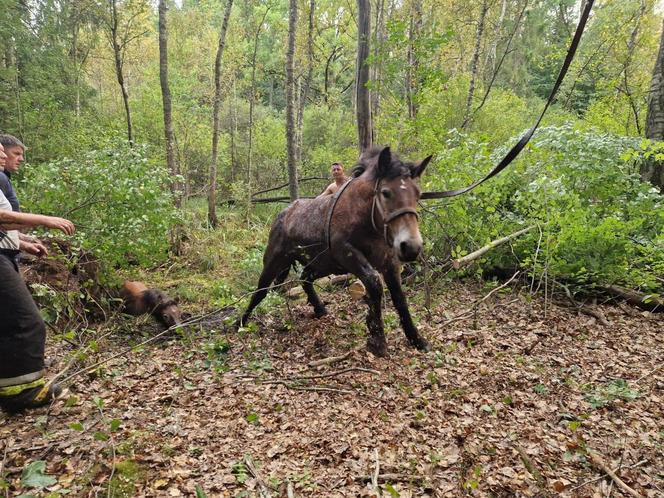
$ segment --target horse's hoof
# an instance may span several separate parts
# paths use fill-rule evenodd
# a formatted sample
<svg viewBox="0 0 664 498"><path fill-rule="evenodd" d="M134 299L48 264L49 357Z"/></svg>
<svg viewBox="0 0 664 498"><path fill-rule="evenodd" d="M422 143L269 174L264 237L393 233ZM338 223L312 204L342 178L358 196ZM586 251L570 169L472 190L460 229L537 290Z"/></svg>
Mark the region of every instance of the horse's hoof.
<svg viewBox="0 0 664 498"><path fill-rule="evenodd" d="M388 354L387 343L384 341L374 341L370 338L367 342L367 350L373 354L378 357L386 357Z"/></svg>
<svg viewBox="0 0 664 498"><path fill-rule="evenodd" d="M418 339L412 342L411 344L419 351L427 353L431 351L432 349L430 345L426 340L422 338L418 338Z"/></svg>
<svg viewBox="0 0 664 498"><path fill-rule="evenodd" d="M314 317L317 319L327 315L328 313L327 309L325 308L320 308L322 309L314 310Z"/></svg>

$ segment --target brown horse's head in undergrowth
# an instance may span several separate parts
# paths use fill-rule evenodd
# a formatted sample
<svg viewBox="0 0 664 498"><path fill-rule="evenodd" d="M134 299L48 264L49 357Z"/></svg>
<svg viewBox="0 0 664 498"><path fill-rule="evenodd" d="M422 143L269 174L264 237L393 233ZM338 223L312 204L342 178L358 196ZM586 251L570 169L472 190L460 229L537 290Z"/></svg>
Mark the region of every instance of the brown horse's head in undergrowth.
<svg viewBox="0 0 664 498"><path fill-rule="evenodd" d="M397 154L392 153L389 147L381 148L375 147L364 152L360 157L358 165L353 169L353 177L361 176L374 182L371 219L375 229L383 231L386 243L393 248L399 259L405 262L415 260L421 251L423 243L418 224L417 205L421 193L418 181L433 156L429 156L418 162L403 162Z"/></svg>

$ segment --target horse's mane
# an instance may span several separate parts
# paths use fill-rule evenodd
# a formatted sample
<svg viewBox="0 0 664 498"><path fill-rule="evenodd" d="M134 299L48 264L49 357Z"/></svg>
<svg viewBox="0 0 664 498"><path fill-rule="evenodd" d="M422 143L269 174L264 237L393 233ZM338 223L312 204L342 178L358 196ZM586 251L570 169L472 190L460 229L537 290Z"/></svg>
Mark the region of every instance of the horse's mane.
<svg viewBox="0 0 664 498"><path fill-rule="evenodd" d="M379 156L384 147L378 146L374 146L361 153L358 162L351 171L351 177L356 178L367 172L371 179L375 179ZM385 176L387 178L393 178L401 176L410 176L410 169L409 164L402 162L397 154L393 152L391 154L391 165L390 169Z"/></svg>

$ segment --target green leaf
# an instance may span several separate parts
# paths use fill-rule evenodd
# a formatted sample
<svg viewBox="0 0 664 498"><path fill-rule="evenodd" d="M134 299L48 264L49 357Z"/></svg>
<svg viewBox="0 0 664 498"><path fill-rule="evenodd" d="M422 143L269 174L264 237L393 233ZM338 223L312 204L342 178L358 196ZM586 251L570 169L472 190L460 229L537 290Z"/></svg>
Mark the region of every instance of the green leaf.
<svg viewBox="0 0 664 498"><path fill-rule="evenodd" d="M116 431L120 426L121 425L121 421L118 419L112 419L110 423L110 428L112 432Z"/></svg>
<svg viewBox="0 0 664 498"><path fill-rule="evenodd" d="M79 422L73 422L68 425L69 427L70 428L77 431L84 431L84 426Z"/></svg>
<svg viewBox="0 0 664 498"><path fill-rule="evenodd" d="M24 487L35 488L42 488L53 485L57 483L57 479L45 473L46 465L45 461L38 460L29 464L28 466L24 468L21 479L21 482Z"/></svg>
<svg viewBox="0 0 664 498"><path fill-rule="evenodd" d="M400 497L400 493L389 483L385 483L384 485L384 489L394 498L398 498Z"/></svg>
<svg viewBox="0 0 664 498"><path fill-rule="evenodd" d="M110 439L109 435L102 431L96 431L94 435L94 439L98 441L107 441Z"/></svg>
<svg viewBox="0 0 664 498"><path fill-rule="evenodd" d="M196 485L195 492L196 490L196 498L207 498L207 496L206 494L200 485Z"/></svg>

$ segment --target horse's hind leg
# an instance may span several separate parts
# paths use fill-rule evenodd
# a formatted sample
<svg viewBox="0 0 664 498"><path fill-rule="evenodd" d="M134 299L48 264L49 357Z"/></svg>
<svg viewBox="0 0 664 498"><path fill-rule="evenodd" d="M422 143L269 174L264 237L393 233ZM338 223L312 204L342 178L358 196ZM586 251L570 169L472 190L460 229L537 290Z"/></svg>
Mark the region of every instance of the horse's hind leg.
<svg viewBox="0 0 664 498"><path fill-rule="evenodd" d="M308 270L304 270L301 275L300 278L302 282L302 286L305 291L306 292L309 304L313 307L314 311L315 317L319 318L327 314L327 309L320 299L315 290L313 283L317 276L313 271Z"/></svg>
<svg viewBox="0 0 664 498"><path fill-rule="evenodd" d="M275 279L283 277L284 281L287 276L290 268L291 262L286 259L279 258L273 259L264 264L263 270L259 279L257 288L254 292L247 308L240 320L236 324L236 328L246 324L252 312L259 303L264 299L268 292L272 283Z"/></svg>
<svg viewBox="0 0 664 498"><path fill-rule="evenodd" d="M387 355L387 343L385 338L381 307L382 303L383 288L379 273L373 267L362 253L349 243L344 243L335 254L335 258L343 265L345 269L357 276L365 286L367 292L365 298L369 308L366 321L370 336L367 341L367 349L376 356L383 357Z"/></svg>
<svg viewBox="0 0 664 498"><path fill-rule="evenodd" d="M290 270L290 266L289 266L279 274L276 278L276 279L273 283L273 288L280 288L284 283L289 274Z"/></svg>

